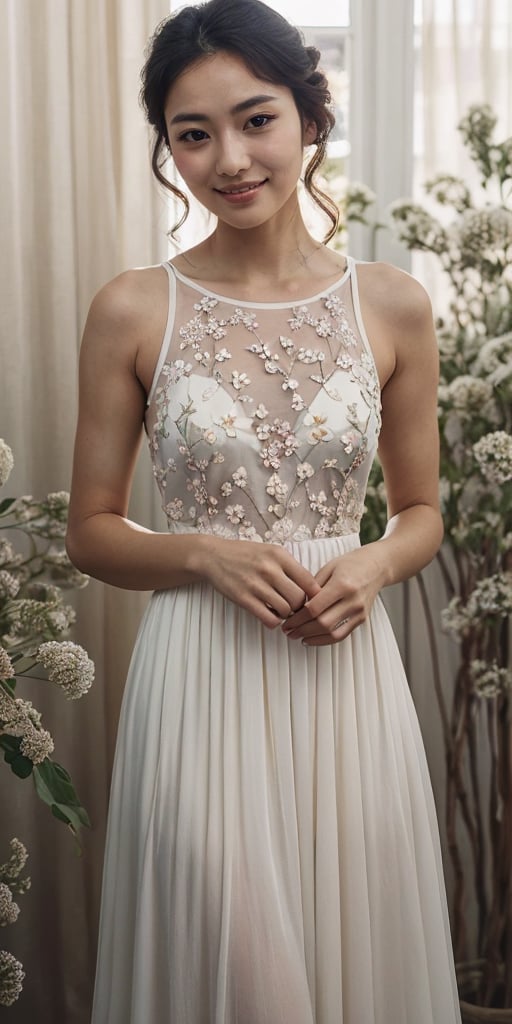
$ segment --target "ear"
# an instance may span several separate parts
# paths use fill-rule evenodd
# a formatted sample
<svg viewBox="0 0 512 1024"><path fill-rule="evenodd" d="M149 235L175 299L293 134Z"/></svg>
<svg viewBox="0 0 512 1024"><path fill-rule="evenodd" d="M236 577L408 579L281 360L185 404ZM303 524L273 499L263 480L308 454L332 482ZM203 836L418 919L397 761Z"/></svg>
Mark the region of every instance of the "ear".
<svg viewBox="0 0 512 1024"><path fill-rule="evenodd" d="M317 139L318 133L318 127L315 121L309 121L304 123L303 138L303 142L304 146L308 146L315 143Z"/></svg>

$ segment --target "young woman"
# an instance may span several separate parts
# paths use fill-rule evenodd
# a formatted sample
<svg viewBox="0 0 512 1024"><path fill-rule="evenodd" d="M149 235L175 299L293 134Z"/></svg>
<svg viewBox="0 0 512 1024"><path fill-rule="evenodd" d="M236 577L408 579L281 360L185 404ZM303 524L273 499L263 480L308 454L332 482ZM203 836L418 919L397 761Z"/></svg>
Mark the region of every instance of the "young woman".
<svg viewBox="0 0 512 1024"><path fill-rule="evenodd" d="M413 575L434 556L442 531L437 498L436 347L429 304L421 286L406 274L384 264L356 264L310 237L300 213L296 190L305 151L312 146L305 184L334 219L330 205L311 181L332 126L327 83L317 65L319 56L286 21L257 0L212 0L197 8L186 8L159 26L143 74L143 101L156 138L152 165L162 182L162 161L169 153L191 192L218 220L209 238L167 264L123 273L101 290L92 304L82 348L80 409L68 537L69 552L77 566L116 586L155 590L139 634L123 704L111 798L93 1023L108 1024L453 1024L459 1020L435 813L419 729L394 639L378 594L382 587ZM126 519L130 485L144 423L170 532L150 532ZM388 496L390 522L382 539L361 549L358 538L366 481L378 440Z"/></svg>

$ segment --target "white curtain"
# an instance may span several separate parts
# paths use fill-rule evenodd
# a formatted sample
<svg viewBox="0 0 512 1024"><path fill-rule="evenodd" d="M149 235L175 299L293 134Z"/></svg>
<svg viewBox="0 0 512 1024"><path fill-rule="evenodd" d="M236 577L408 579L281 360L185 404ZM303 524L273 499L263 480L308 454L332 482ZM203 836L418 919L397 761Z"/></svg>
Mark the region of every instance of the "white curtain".
<svg viewBox="0 0 512 1024"><path fill-rule="evenodd" d="M127 267L155 262L167 256L167 212L150 174L148 134L138 102L139 74L148 37L170 7L165 0L3 0L0 9L0 132L3 144L0 165L0 435L13 447L16 467L3 493L40 495L69 487L77 395L77 360L80 338L90 300L99 286ZM89 1024L108 787L118 710L129 654L145 598L92 583L76 597L78 624L74 639L86 646L96 663L97 677L92 691L82 701L70 704L43 683L20 686L20 691L40 708L56 742L55 758L69 769L94 825L85 838L82 858L77 856L71 836L36 799L31 783L14 779L6 765L0 764L0 862L6 859L8 839L15 834L29 847L32 890L19 900L22 909L18 922L2 931L0 944L22 960L27 974L21 999L6 1013L14 1024L36 1021ZM154 486L147 458L142 458L134 490L132 515L148 525L159 523Z"/></svg>
<svg viewBox="0 0 512 1024"><path fill-rule="evenodd" d="M414 190L417 197L422 198L422 184L436 173L443 172L461 176L478 195L479 191L479 176L464 147L456 126L472 103L489 103L497 116L496 141L501 141L512 134L512 3L507 0L418 0L421 13L421 25L418 31L415 114L415 151ZM428 256L414 255L413 271L426 283L433 298L441 304L446 296L437 262Z"/></svg>
<svg viewBox="0 0 512 1024"><path fill-rule="evenodd" d="M418 84L421 90L422 124L418 125L422 138L422 160L417 172L427 176L450 165L452 173L467 173L469 164L454 128L471 103L491 103L498 117L498 135L510 134L512 123L512 4L507 0L421 0L422 18Z"/></svg>
<svg viewBox="0 0 512 1024"><path fill-rule="evenodd" d="M417 199L424 200L422 184L436 173L443 172L462 176L478 196L480 190L479 178L463 146L455 127L472 103L489 103L497 114L496 140L501 141L512 134L512 2L505 0L417 0L420 16L416 37L415 140L414 194ZM433 693L431 661L416 582L410 583L412 635L411 640L412 660L409 677L426 747L439 816L448 888L451 889L451 872L444 827L445 761L439 715ZM439 630L439 611L447 602L440 574L435 563L427 570L427 583L436 623L443 683L448 691L457 663L457 645ZM423 282L430 294L436 316L444 311L447 295L447 284L436 257L414 253L411 272ZM403 591L397 588L397 593L389 594L388 603L399 635L403 638Z"/></svg>

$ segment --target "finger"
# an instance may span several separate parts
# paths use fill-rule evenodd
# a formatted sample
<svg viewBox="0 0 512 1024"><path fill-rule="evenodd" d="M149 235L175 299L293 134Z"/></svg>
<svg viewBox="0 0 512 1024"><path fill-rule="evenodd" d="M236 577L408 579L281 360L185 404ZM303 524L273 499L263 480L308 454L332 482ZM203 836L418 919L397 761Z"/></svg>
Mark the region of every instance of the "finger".
<svg viewBox="0 0 512 1024"><path fill-rule="evenodd" d="M289 556L283 565L283 570L286 575L307 598L311 598L320 592L321 586L315 577L304 566L291 556Z"/></svg>
<svg viewBox="0 0 512 1024"><path fill-rule="evenodd" d="M273 570L269 580L275 590L289 605L288 610L281 616L284 618L302 607L310 596L317 595L320 591L320 586L311 573L289 555L282 565L280 561L273 566ZM282 607L281 603L275 606L272 600L271 605L281 612Z"/></svg>
<svg viewBox="0 0 512 1024"><path fill-rule="evenodd" d="M272 606L260 598L252 594L246 594L243 599L238 599L237 603L243 610L248 612L268 628L275 628L282 622L282 618Z"/></svg>
<svg viewBox="0 0 512 1024"><path fill-rule="evenodd" d="M291 617L283 626L283 631L292 639L302 639L325 633L331 634L349 619L349 614L346 607L339 603L331 607L314 618L304 622L297 626L293 626L293 621Z"/></svg>
<svg viewBox="0 0 512 1024"><path fill-rule="evenodd" d="M284 574L280 574L274 585L268 584L264 581L260 581L256 586L255 592L257 597L278 616L280 622L287 619L294 614L295 609L301 608L306 600L306 594Z"/></svg>
<svg viewBox="0 0 512 1024"><path fill-rule="evenodd" d="M339 614L334 616L329 616L329 619L322 617L305 624L299 628L285 634L291 639L301 639L306 640L318 636L328 635L331 636L338 632L350 621L350 617L345 614L340 619Z"/></svg>
<svg viewBox="0 0 512 1024"><path fill-rule="evenodd" d="M353 616L344 618L334 629L323 632L318 632L312 635L300 638L303 646L323 646L330 645L341 642L347 639L360 624L364 621L364 617Z"/></svg>
<svg viewBox="0 0 512 1024"><path fill-rule="evenodd" d="M292 615L304 607L307 600L307 593L287 577L285 577L283 582L279 584L279 591L281 595L288 603L288 608L287 617Z"/></svg>
<svg viewBox="0 0 512 1024"><path fill-rule="evenodd" d="M300 628L304 625L313 621L331 608L334 609L342 610L339 594L332 595L324 590L319 591L315 597L307 600L299 610L290 616L286 624L286 631ZM337 618L342 618L340 614Z"/></svg>

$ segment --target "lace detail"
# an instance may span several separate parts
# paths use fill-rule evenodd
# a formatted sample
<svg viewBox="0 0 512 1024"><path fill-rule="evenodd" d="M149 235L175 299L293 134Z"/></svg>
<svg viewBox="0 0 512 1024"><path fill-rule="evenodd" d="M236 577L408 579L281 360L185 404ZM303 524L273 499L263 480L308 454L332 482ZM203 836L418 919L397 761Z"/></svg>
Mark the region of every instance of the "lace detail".
<svg viewBox="0 0 512 1024"><path fill-rule="evenodd" d="M180 275L177 280L175 325L165 358L148 406L146 424L155 477L162 496L162 505L171 531L195 530L230 537L272 542L350 534L359 530L368 475L376 448L380 426L380 390L374 361L355 314L351 282L353 267L336 289L294 306L257 304L257 308L206 293Z"/></svg>

